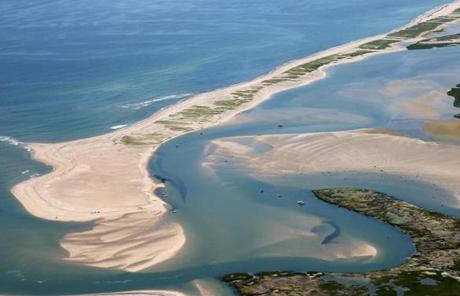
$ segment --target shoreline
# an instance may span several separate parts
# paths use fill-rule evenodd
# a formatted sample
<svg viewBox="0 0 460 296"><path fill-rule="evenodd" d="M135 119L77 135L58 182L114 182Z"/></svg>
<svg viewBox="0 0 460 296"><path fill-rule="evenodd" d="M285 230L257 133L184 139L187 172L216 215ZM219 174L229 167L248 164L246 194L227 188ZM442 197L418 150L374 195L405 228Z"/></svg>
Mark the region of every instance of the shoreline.
<svg viewBox="0 0 460 296"><path fill-rule="evenodd" d="M288 295L294 291L300 293L314 291L323 295L396 295L402 291L404 295L435 295L453 295L460 285L458 235L460 228L460 220L426 210L400 200L393 196L370 190L345 187L312 190L317 199L343 209L378 220L395 228L410 237L416 248L416 253L411 256L402 265L392 268L364 273L354 272L309 272L305 273L277 271L261 272L256 274L236 273L224 275L221 280L235 288L239 295Z"/></svg>
<svg viewBox="0 0 460 296"><path fill-rule="evenodd" d="M213 155L208 156L208 166L212 167L213 163L217 163L231 155L233 160L248 170L252 177L263 182L269 182L274 178L284 175L313 174L320 174L327 178L334 174L354 173L359 172L382 177L389 175L398 176L402 179L420 181L447 191L433 201L422 197L418 200L425 208L436 204L446 211L460 213L460 193L459 178L455 172L459 164L460 148L456 145L442 144L424 141L400 135L389 134L384 131L372 128L331 132L297 133L288 133L276 135L244 136L236 136L214 140L215 150ZM270 149L261 153L251 149L252 145L269 145ZM355 155L360 155L360 160L356 161Z"/></svg>
<svg viewBox="0 0 460 296"><path fill-rule="evenodd" d="M53 167L52 171L44 175L27 180L14 186L11 191L29 213L42 219L62 221L94 222L92 229L66 235L60 244L69 254L69 260L95 267L114 268L133 272L145 269L173 257L185 245L186 237L181 226L167 220L168 205L153 193L154 189L164 186L160 182L152 180L147 169L148 164L160 144L189 132L205 129L226 122L237 114L261 104L275 94L290 89L310 84L327 76L326 69L340 64L356 62L372 56L405 50L401 43L421 41L425 34L460 19L460 0L429 11L402 27L387 33L365 38L325 50L302 59L286 63L266 74L249 81L193 96L161 110L149 117L134 124L100 136L66 142L46 144L31 143L26 146L32 150L33 158ZM415 27L419 24L432 21L433 28L419 32ZM418 36L404 38L408 33ZM436 18L448 18L439 23ZM130 225L129 230L119 225ZM135 241L126 242L127 237Z"/></svg>

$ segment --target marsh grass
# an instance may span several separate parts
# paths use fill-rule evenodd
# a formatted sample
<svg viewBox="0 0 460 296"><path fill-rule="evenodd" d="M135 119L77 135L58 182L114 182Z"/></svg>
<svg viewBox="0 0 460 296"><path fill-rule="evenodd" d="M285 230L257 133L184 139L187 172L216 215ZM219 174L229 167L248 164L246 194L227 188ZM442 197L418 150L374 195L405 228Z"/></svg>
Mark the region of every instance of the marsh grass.
<svg viewBox="0 0 460 296"><path fill-rule="evenodd" d="M123 136L120 140L122 144L135 146L148 145L157 144L161 143L167 139L167 136L164 135L159 133L151 133L153 134L137 135L129 135Z"/></svg>

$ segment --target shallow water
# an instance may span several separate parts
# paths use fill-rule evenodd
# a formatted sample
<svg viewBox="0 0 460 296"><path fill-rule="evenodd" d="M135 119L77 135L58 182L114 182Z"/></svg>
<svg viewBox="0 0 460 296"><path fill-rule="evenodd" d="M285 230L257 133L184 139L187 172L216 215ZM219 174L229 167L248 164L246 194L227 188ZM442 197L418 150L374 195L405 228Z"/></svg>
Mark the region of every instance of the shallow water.
<svg viewBox="0 0 460 296"><path fill-rule="evenodd" d="M9 293L58 294L153 288L177 289L197 293L189 281L199 278L211 278L228 272L276 269L329 270L366 270L396 265L413 250L407 238L385 224L341 210L316 200L306 187L298 189L294 175L279 183L264 184L249 178L237 168L221 169L217 175L200 166L207 141L213 138L245 134L330 130L390 126L424 138L417 121L410 125L394 123L393 114L384 108L395 96L374 96L384 82L423 75L443 87L450 88L458 74L458 49L443 49L431 52L414 52L378 57L359 64L341 66L332 71L330 77L313 85L280 94L261 106L240 116L237 120L246 119L245 124L230 124L207 132L205 136L193 135L180 138L162 147L159 156L152 161L152 174L166 175L175 182L168 182L168 200L179 211L169 217L182 223L187 233L187 246L177 257L145 273L131 274L83 267L60 260L65 255L57 243L64 234L90 225L48 222L29 217L8 191L12 185L37 173L42 174L50 169L31 160L29 154L21 148L0 141L0 225L3 237L0 243L0 291ZM93 135L109 131L110 127L134 122L177 100L166 96L200 92L254 77L285 61L341 43L388 30L403 24L421 12L445 1L383 1L323 1L319 4L302 5L297 1L267 1L261 2L232 1L224 3L187 1L175 3L139 1L129 3L98 1L97 8L82 1L78 3L47 1L31 4L27 1L0 1L3 16L0 22L0 31L4 37L0 50L0 134L13 136L23 141L55 141ZM375 259L352 261L327 261L315 259L313 255L321 253L321 243L330 244L340 240L359 239L371 242L381 251ZM316 238L276 237L288 228L302 233L310 218L322 221L314 231ZM378 183L382 191L394 189L395 183ZM297 207L297 199L306 199L308 207ZM263 187L269 198L260 199L259 186ZM375 234L381 232L393 239L390 246L385 238ZM282 131L276 127L280 121L285 125ZM444 116L451 116L447 104ZM174 143L183 143L177 150Z"/></svg>
<svg viewBox="0 0 460 296"><path fill-rule="evenodd" d="M100 0L96 2L88 0L75 1L69 0L1 0L0 5L0 66L0 135L16 137L24 141L58 141L80 138L108 132L112 126L132 123L148 116L158 109L175 102L184 94L197 93L251 79L289 60L360 38L384 32L404 24L410 19L431 8L450 1L443 0L375 0L371 2L363 0L284 1L268 0L247 1L243 0L218 1L206 0L161 1L142 0L126 1Z"/></svg>
<svg viewBox="0 0 460 296"><path fill-rule="evenodd" d="M310 189L338 186L352 186L380 191L429 209L459 217L459 208L451 208L451 194L431 184L395 175L349 172L326 175L299 175L268 178L265 183L248 177L248 173L229 154L227 159L218 163L209 162L208 155L213 155L212 140L231 136L295 132L313 132L359 128L389 128L426 140L430 140L420 127L425 118L398 107L402 102L417 100L428 92L437 91L437 102L433 106L439 119L450 119L455 110L445 93L459 76L458 48L447 48L434 51L405 52L375 57L363 62L336 67L329 78L312 85L281 93L265 103L244 113L227 125L207 130L203 136L197 133L180 137L162 146L152 162L153 175L165 176L174 182L168 182L168 200L177 210L174 220L180 222L185 228L188 240L185 248L177 258L155 268L165 268L236 260L237 271L254 271L279 269L300 270L365 270L388 267L402 262L413 250L406 237L386 225L317 200L311 193ZM327 243L332 235L332 242L338 238L365 241L378 248L378 256L370 260L346 260L318 261L327 251ZM324 230L316 237L283 238L284 234L305 229L314 224L315 217L321 221L315 228ZM215 267L218 274L233 271L232 263ZM298 207L297 200L305 201L306 207ZM261 152L268 148L263 146L255 147Z"/></svg>
<svg viewBox="0 0 460 296"><path fill-rule="evenodd" d="M153 170L158 176L166 172L169 178L179 179L187 189L186 195L182 196L176 188L169 188L167 200L177 209L174 220L179 221L187 234L187 245L177 258L154 269L194 266L215 266L217 274L233 271L256 271L280 269L309 270L366 270L391 266L399 262L411 254L412 248L407 238L387 225L362 216L339 210L335 207L319 201L314 198L309 190L280 185L264 183L253 179L240 169L232 169L230 165L219 165L217 171L201 165L209 152L206 148L209 138L214 138L215 134L211 133L206 136L193 135L180 138L163 146L156 158L161 164L153 162ZM379 255L373 259L334 260L330 257L327 240L337 231L333 225L339 225L340 234L331 245L347 241L352 238L370 242L378 249ZM308 234L312 227L323 230L312 236ZM382 234L386 234L394 242L390 246L385 243L386 239ZM296 202L303 199L308 206L299 207ZM315 259L318 257L324 258L329 261ZM177 149L175 143L180 143Z"/></svg>
<svg viewBox="0 0 460 296"><path fill-rule="evenodd" d="M433 139L422 131L422 123L429 119L451 120L454 114L458 113L458 109L453 107L453 99L445 94L458 83L460 70L459 51L458 47L429 50L406 51L374 57L358 63L340 65L328 71L329 77L307 86L294 89L275 95L273 99L269 100L255 108L239 115L227 125L229 130L247 131L251 134L259 133L258 129L264 129L264 133L283 133L309 131L344 130L369 127L378 128L389 128L416 138L431 140ZM429 102L426 107L433 110L434 115L410 112L404 104L410 102L419 102L424 95L435 93L435 100ZM283 128L278 128L278 124L282 124Z"/></svg>
<svg viewBox="0 0 460 296"><path fill-rule="evenodd" d="M365 270L388 267L399 263L414 250L407 238L383 223L342 210L316 200L308 190L315 187L341 185L357 185L390 193L401 198L416 198L420 192L429 193L427 185L416 182L403 183L396 177L363 178L357 174L345 182L342 175L326 179L319 176L286 176L266 184L249 178L241 168L229 165L219 167L218 173L202 167L203 156L213 151L205 149L210 139L243 134L260 134L282 132L275 126L280 118L272 118L272 122L229 125L207 131L204 136L193 134L179 138L163 146L152 163L152 174L164 176L175 182L169 182L167 201L177 208L177 213L167 215L183 225L187 234L187 246L176 258L141 274L128 274L75 266L58 260L62 255L56 241L71 229L75 231L80 225L51 223L32 218L21 210L6 188L31 174L44 173L47 168L32 161L26 151L3 143L1 148L10 157L2 159L2 165L9 173L2 176L2 228L6 236L1 245L2 260L0 286L4 292L51 294L154 288L171 288L197 292L188 282L198 278L207 278L230 272L282 269L295 270ZM398 63L409 52L377 57L362 63L338 68L329 78L310 87L293 90L293 94L283 93L243 116L248 117L272 106L281 110L284 105L292 106L293 102L307 106L315 101L314 93L322 93L323 87L341 94L341 89L355 85L361 90L360 84L353 84L349 80L359 80L360 74L379 82L378 70L371 78L367 72L376 65ZM317 260L313 255L321 254L322 242L329 240L336 230L331 224L339 225L340 232L331 242L338 241L342 238L364 240L379 248L379 254L375 259L349 261L345 260L331 261ZM378 106L364 115L368 120L364 123L336 117L332 123L328 118L324 124L318 117L311 125L285 122L282 131L310 131L344 129L375 126L384 127L391 117ZM459 53L457 48L427 52L417 52L413 58L418 58L418 64L423 70L423 63L430 55L432 70L439 74L435 64ZM317 238L292 237L287 239L279 236L289 228L301 233L309 224L312 217L322 221L316 227ZM323 103L327 109L339 109L341 104L349 105L350 95L335 99L336 105ZM440 67L445 76L455 75L455 67L447 69ZM296 200L305 200L306 207L298 207ZM383 69L380 75L388 77L394 74ZM357 103L355 112L368 109ZM351 69L357 78L344 76ZM381 120L375 119L372 114L382 116ZM259 195L263 186L265 198ZM373 106L368 101L363 106ZM161 170L156 166L160 160ZM442 80L446 87L449 81ZM262 151L267 147L258 147ZM417 77L422 74L414 72Z"/></svg>

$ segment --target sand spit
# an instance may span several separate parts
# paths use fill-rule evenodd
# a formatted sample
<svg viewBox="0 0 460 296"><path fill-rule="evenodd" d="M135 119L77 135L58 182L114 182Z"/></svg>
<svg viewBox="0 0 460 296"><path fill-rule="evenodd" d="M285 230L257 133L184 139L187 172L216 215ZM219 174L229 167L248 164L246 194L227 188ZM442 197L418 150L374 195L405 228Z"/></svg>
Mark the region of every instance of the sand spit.
<svg viewBox="0 0 460 296"><path fill-rule="evenodd" d="M455 200L450 199L446 201L451 207L460 208L460 177L457 170L460 163L460 146L440 144L388 134L381 134L374 131L368 133L366 129L356 131L313 133L303 134L273 135L249 137L239 137L220 139L212 142L218 146L215 157L225 157L230 154L251 169L253 175L258 178L264 178L272 176L288 174L329 174L335 172L361 172L393 174L407 177L434 184L451 192ZM262 153L255 151L249 152L251 146L249 139L255 144L271 145L271 149ZM244 138L244 144L240 141Z"/></svg>
<svg viewBox="0 0 460 296"><path fill-rule="evenodd" d="M84 262L89 265L106 268L115 268L130 271L136 271L141 270L168 259L171 254L175 254L183 244L183 234L180 225L169 223L163 223L160 212L156 215L149 212L136 212L138 213L126 214L118 218L106 218L99 220L95 226L90 230L78 233L72 233L65 236L61 243L62 247L70 251L69 260L80 262Z"/></svg>
<svg viewBox="0 0 460 296"><path fill-rule="evenodd" d="M265 75L248 82L194 96L162 110L147 119L104 135L80 140L50 144L28 144L36 159L53 167L52 173L27 180L13 187L11 191L31 214L44 219L60 221L94 221L94 227L90 230L67 235L61 243L69 253L69 260L97 267L116 268L129 271L136 271L147 268L174 256L185 243L185 236L181 226L167 220L168 207L162 200L153 194L154 189L164 185L154 183L147 171L147 163L157 147L167 140L185 133L210 127L228 120L236 114L253 107L279 92L311 83L326 76L325 68L338 64L354 62L373 55L404 50L403 43L420 41L428 33L460 18L460 1L456 1L425 14L404 27L387 34L364 39L318 53L306 58L288 63Z"/></svg>

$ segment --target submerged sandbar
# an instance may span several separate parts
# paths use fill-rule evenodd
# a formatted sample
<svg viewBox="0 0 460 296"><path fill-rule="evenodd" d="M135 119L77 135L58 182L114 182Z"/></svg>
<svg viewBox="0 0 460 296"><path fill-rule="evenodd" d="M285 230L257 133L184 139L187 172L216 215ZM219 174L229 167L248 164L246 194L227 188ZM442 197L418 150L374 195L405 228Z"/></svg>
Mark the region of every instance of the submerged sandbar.
<svg viewBox="0 0 460 296"><path fill-rule="evenodd" d="M146 168L149 160L159 145L170 139L188 132L200 130L226 121L244 110L250 109L276 93L313 82L326 76L324 69L337 64L353 62L371 56L405 49L402 43L419 41L426 34L460 18L460 2L456 1L429 12L404 27L385 34L364 39L324 51L306 58L288 63L265 75L251 81L195 96L162 110L150 117L135 124L98 137L52 144L30 144L34 158L53 167L53 171L48 174L25 181L13 187L11 191L31 214L44 219L59 221L91 221L95 224L89 230L68 234L60 244L68 251L70 260L91 266L136 271L145 269L173 257L185 244L186 238L182 227L168 219L169 206L153 194L153 190L164 185L151 179Z"/></svg>
<svg viewBox="0 0 460 296"><path fill-rule="evenodd" d="M331 188L312 191L318 198L324 201L388 223L411 236L418 252L401 265L387 270L364 273L330 273L314 272L302 273L280 272L266 272L253 275L242 273L230 274L223 277L223 281L230 283L240 295L374 295L396 295L400 291L404 291L404 295L456 295L460 287L460 220L422 209L379 192L350 188Z"/></svg>

